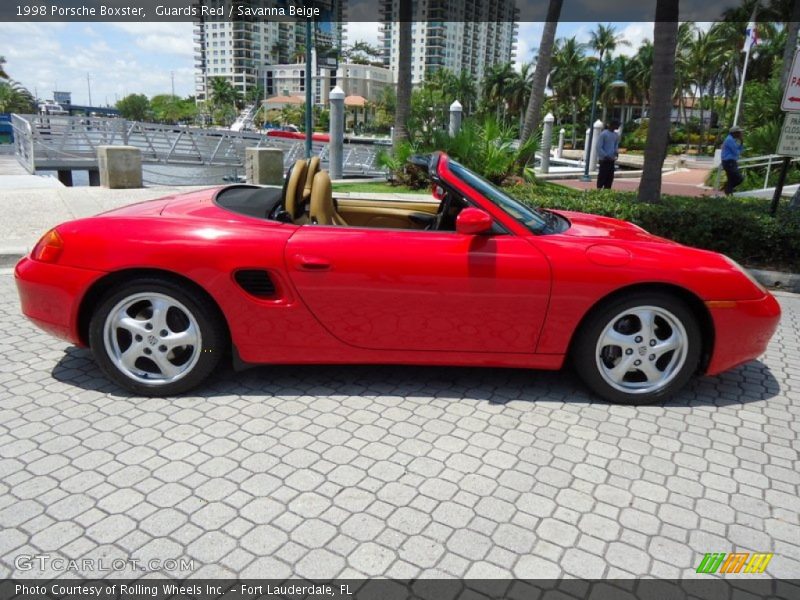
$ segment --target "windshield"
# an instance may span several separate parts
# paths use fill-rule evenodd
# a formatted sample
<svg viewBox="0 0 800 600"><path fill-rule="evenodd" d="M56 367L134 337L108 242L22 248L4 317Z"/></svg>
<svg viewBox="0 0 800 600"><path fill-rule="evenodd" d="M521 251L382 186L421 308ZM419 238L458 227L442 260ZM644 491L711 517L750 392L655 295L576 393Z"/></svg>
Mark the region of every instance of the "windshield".
<svg viewBox="0 0 800 600"><path fill-rule="evenodd" d="M550 219L548 215L534 208L524 205L501 190L483 178L450 158L448 165L452 172L457 175L460 179L476 190L498 206L505 212L522 224L534 233L547 233L551 231L549 226Z"/></svg>

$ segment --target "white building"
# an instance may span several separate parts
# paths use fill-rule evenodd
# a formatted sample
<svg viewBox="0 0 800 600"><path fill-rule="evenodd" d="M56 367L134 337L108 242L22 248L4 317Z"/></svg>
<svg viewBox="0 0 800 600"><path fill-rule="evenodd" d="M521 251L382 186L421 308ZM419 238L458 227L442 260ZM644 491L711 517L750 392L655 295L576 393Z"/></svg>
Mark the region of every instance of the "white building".
<svg viewBox="0 0 800 600"><path fill-rule="evenodd" d="M514 61L518 31L518 11L514 0L486 0L482 1L446 0L419 0L414 5L412 29L412 80L415 84L423 81L427 72L445 68L456 73L464 71L469 73L479 82L489 67ZM381 0L383 20L380 29L385 64L396 76L398 65L399 0Z"/></svg>
<svg viewBox="0 0 800 600"><path fill-rule="evenodd" d="M315 64L315 60L312 64L312 75L313 79L312 98L314 103L326 105L328 101L328 92L337 85L341 87L347 96L361 96L372 103L378 100L384 88L394 84L391 70L377 66L360 64L340 63L336 71ZM300 63L268 65L261 70L267 96L303 96L305 92L305 63Z"/></svg>

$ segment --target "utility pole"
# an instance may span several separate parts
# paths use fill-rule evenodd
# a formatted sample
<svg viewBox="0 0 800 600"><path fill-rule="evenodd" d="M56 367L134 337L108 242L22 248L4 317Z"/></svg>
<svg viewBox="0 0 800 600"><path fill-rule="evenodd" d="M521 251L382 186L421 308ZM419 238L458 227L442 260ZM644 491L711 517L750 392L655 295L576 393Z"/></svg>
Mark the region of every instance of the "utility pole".
<svg viewBox="0 0 800 600"><path fill-rule="evenodd" d="M88 98L89 106L92 106L91 89L90 73L87 73L87 78Z"/></svg>
<svg viewBox="0 0 800 600"><path fill-rule="evenodd" d="M174 71L170 71L171 79L171 93L174 98L175 95L175 90Z"/></svg>

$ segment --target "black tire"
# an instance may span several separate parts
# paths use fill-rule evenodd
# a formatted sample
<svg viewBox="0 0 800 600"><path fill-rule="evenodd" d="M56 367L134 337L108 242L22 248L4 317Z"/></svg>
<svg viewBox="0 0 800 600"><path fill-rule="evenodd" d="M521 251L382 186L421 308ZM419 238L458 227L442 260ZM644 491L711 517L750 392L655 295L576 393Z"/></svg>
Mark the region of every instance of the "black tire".
<svg viewBox="0 0 800 600"><path fill-rule="evenodd" d="M697 371L702 351L701 331L695 313L680 299L667 293L651 292L637 292L604 303L590 313L578 332L572 349L571 358L576 371L588 387L599 396L613 403L636 405L652 404L667 399L685 386ZM669 345L680 338L683 342L670 352ZM653 315L651 329L646 326L648 315ZM601 336L614 342L601 346Z"/></svg>
<svg viewBox="0 0 800 600"><path fill-rule="evenodd" d="M99 302L90 322L89 341L96 362L109 378L126 389L143 396L167 396L180 394L197 386L211 374L228 348L228 338L218 310L205 296L188 290L186 286L168 279L154 277L137 279L109 290ZM114 319L114 315L120 317L126 324Z"/></svg>

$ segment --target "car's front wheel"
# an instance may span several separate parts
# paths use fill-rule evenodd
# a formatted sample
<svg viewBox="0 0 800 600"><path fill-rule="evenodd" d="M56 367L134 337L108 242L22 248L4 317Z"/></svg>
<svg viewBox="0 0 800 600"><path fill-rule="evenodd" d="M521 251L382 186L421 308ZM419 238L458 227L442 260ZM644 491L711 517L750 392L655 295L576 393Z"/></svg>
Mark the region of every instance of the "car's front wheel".
<svg viewBox="0 0 800 600"><path fill-rule="evenodd" d="M214 306L205 297L187 292L185 287L164 279L143 279L111 290L100 302L91 320L89 331L90 344L96 361L109 377L124 387L136 393L149 396L165 396L181 393L199 384L213 371L226 347L226 335Z"/></svg>
<svg viewBox="0 0 800 600"><path fill-rule="evenodd" d="M635 293L603 305L589 316L578 334L572 357L577 371L586 384L598 395L613 402L628 404L647 404L665 399L683 387L697 370L701 354L701 334L697 319L689 307L681 300L668 294L652 293Z"/></svg>

